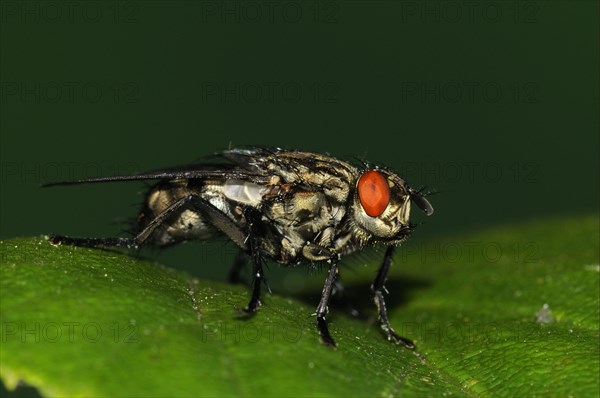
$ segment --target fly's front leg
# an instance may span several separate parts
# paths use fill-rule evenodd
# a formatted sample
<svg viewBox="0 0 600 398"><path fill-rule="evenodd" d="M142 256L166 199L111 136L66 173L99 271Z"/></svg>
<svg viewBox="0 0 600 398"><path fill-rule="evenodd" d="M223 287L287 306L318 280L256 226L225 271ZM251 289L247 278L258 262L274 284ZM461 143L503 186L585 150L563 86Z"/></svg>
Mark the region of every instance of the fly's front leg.
<svg viewBox="0 0 600 398"><path fill-rule="evenodd" d="M387 248L383 262L379 269L376 277L371 287L374 294L374 301L377 307L379 320L382 330L386 333L388 340L397 343L401 343L406 347L411 349L415 347L414 343L410 340L398 335L391 326L388 319L386 306L383 295L384 287L391 264L393 255L396 247L392 245Z"/></svg>
<svg viewBox="0 0 600 398"><path fill-rule="evenodd" d="M322 342L327 345L334 347L337 345L329 332L326 320L326 316L328 312L328 304L339 272L337 264L338 260L337 256L332 256L329 270L322 293L320 301L316 311L317 322L317 326Z"/></svg>

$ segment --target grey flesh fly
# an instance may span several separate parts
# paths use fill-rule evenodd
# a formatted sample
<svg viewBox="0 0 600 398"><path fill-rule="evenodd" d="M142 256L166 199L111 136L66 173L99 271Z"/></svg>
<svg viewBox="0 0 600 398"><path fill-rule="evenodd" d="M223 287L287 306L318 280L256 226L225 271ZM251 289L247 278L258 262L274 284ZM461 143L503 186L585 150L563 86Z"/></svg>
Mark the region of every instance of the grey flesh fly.
<svg viewBox="0 0 600 398"><path fill-rule="evenodd" d="M384 257L372 285L380 325L388 340L414 349L412 341L397 334L389 323L383 294L395 247L410 235L412 227L409 221L411 202L428 215L433 214L433 208L422 192L410 188L401 177L384 167L356 167L347 162L322 154L290 150L257 148L253 149L230 149L219 154L221 161L164 169L133 175L95 178L44 184L48 186L123 181L158 180L149 191L136 223L136 232L133 237L83 238L54 235L50 238L52 243L91 247L136 247L147 245L164 247L185 241L209 239L224 234L241 249L230 275L232 281L239 281L239 273L250 257L253 272L252 295L244 311L251 316L261 305L261 284L266 283L263 267L263 259L270 259L282 264L292 266L324 262L328 264L329 270L316 311L317 328L322 342L330 347L336 344L329 331L326 320L330 298L339 283L339 261L344 256L378 244L386 246Z"/></svg>

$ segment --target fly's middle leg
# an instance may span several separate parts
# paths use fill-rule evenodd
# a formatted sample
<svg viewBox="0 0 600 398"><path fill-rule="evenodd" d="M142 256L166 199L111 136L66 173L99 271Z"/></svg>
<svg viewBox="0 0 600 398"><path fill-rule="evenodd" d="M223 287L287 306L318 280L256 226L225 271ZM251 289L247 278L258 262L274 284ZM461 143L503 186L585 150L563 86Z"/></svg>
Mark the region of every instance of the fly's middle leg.
<svg viewBox="0 0 600 398"><path fill-rule="evenodd" d="M249 302L247 306L244 310L247 314L252 314L260 307L261 303L260 299L261 295L261 284L264 282L270 292L264 273L262 257L260 251L260 233L259 229L260 225L260 214L254 209L248 208L245 213L249 228L248 229L249 237L248 235L250 254L252 260L253 270L252 294Z"/></svg>

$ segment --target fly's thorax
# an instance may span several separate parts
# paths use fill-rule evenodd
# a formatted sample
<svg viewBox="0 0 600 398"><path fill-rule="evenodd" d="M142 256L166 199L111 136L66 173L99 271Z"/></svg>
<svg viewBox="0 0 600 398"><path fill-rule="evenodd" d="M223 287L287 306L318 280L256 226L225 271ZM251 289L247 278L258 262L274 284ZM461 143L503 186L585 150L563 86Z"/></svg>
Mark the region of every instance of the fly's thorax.
<svg viewBox="0 0 600 398"><path fill-rule="evenodd" d="M345 202L350 193L351 187L350 182L356 178L357 170L349 164L334 158L314 153L289 151L290 152L281 152L274 156L263 159L265 169L274 176L280 176L286 183L301 186L305 186L318 187L329 199L340 203Z"/></svg>
<svg viewBox="0 0 600 398"><path fill-rule="evenodd" d="M281 252L279 256L283 262L295 258L302 253L307 260L316 261L311 250L311 256L306 255L306 246L311 245L317 248L332 248L335 232L335 226L340 223L345 213L345 208L327 196L324 192L304 190L298 187L287 190L284 194L273 197L267 197L262 206L265 222L272 227L275 234L273 238L281 242Z"/></svg>
<svg viewBox="0 0 600 398"><path fill-rule="evenodd" d="M360 231L355 232L364 240L375 241L385 241L389 242L400 241L407 236L409 229L411 201L410 195L404 181L396 175L386 170L378 169L367 171L361 175L357 183L353 199L353 218Z"/></svg>

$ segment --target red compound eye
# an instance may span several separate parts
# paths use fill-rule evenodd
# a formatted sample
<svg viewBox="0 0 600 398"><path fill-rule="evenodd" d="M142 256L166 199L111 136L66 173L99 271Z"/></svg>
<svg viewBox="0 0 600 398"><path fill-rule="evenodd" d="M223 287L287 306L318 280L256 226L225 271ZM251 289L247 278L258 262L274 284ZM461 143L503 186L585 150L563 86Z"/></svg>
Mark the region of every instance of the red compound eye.
<svg viewBox="0 0 600 398"><path fill-rule="evenodd" d="M380 215L385 211L390 199L390 193L389 186L384 176L379 171L370 170L363 173L358 182L358 193L362 207L369 216L376 217Z"/></svg>

